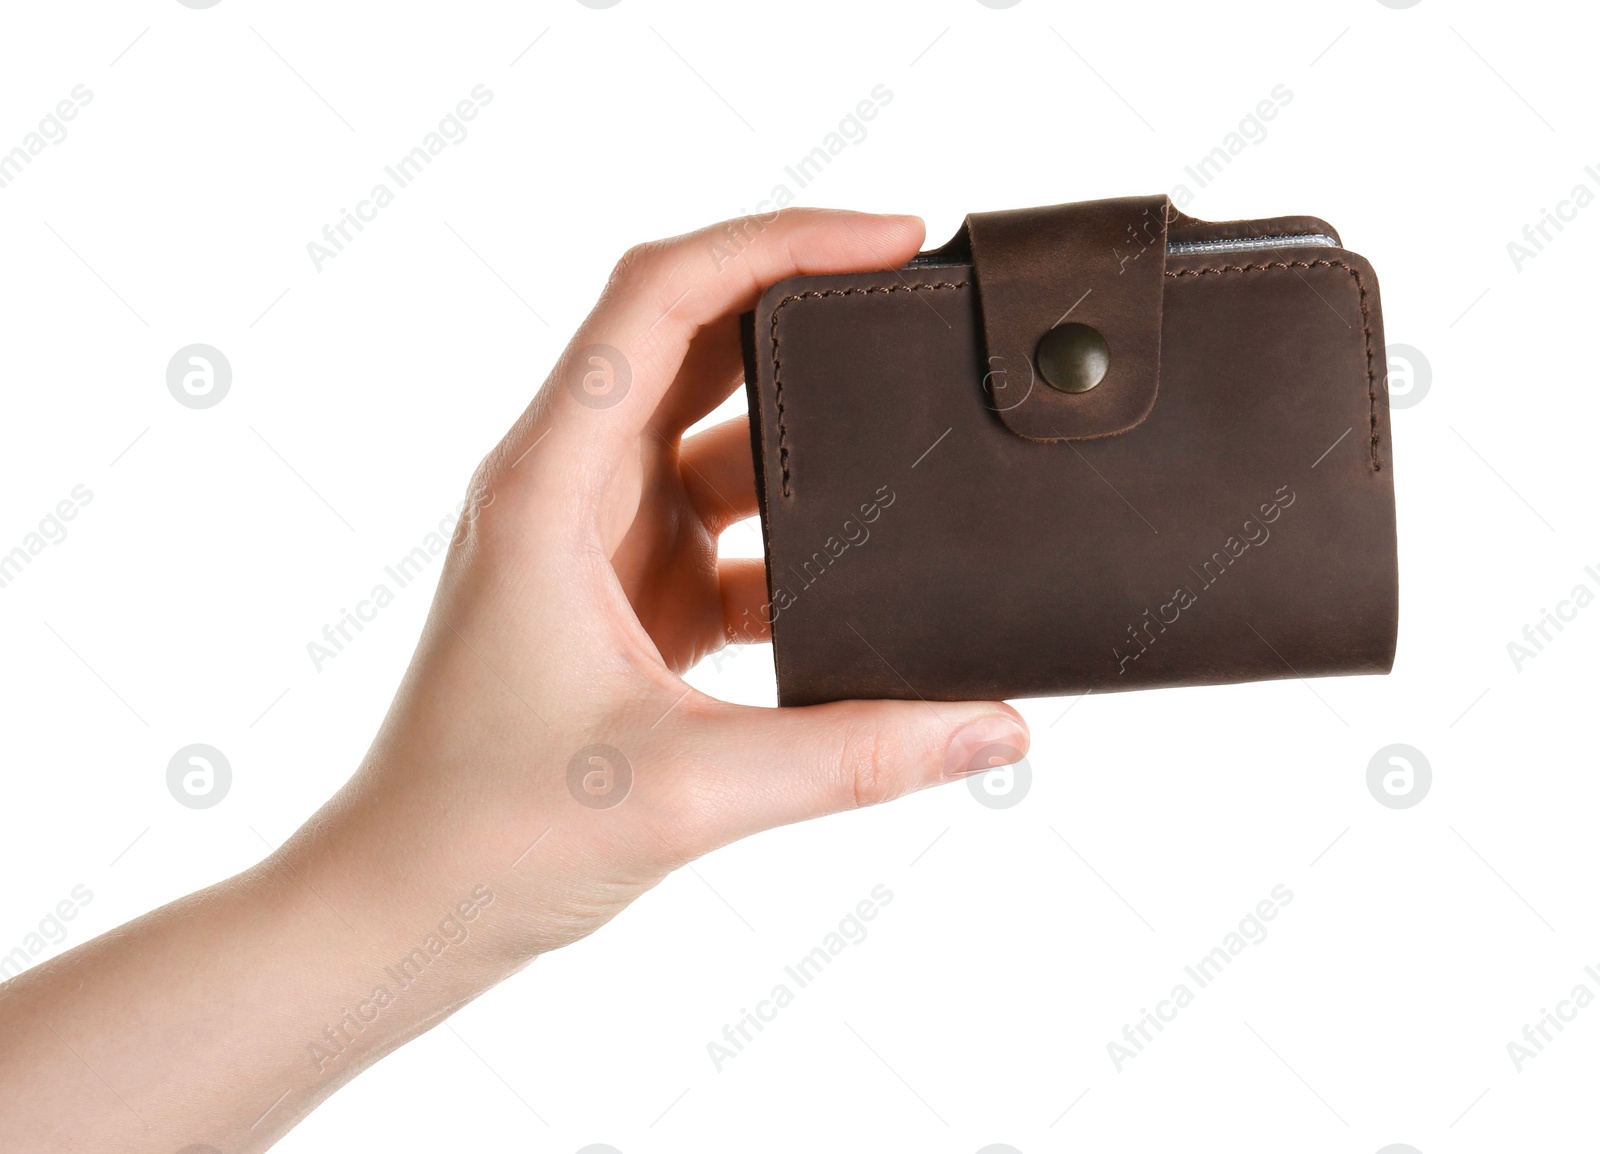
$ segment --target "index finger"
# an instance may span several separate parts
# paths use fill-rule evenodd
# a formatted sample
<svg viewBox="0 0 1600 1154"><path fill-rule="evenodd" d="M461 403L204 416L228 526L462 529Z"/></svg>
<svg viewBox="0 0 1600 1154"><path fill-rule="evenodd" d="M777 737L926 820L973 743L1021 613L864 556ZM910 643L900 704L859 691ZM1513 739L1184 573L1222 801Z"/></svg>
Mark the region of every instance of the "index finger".
<svg viewBox="0 0 1600 1154"><path fill-rule="evenodd" d="M774 215L743 218L630 249L618 263L598 304L580 327L547 384L534 437L548 431L553 457L564 447L580 448L591 461L597 448L613 460L640 436L674 379L696 333L719 318L751 308L763 290L788 276L874 270L898 266L917 253L925 232L920 218L817 209L785 209Z"/></svg>

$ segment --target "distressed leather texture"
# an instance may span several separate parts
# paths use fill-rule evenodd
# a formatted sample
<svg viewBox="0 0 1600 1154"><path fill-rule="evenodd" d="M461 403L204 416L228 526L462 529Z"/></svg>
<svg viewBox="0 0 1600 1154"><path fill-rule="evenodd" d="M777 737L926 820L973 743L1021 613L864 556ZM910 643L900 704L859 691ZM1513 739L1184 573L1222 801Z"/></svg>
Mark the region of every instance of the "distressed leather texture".
<svg viewBox="0 0 1600 1154"><path fill-rule="evenodd" d="M851 698L993 699L1390 671L1398 626L1392 454L1378 283L1368 262L1343 248L1305 247L1216 254L1171 254L1168 242L1335 231L1312 217L1208 223L1182 216L1159 196L970 216L958 238L898 269L863 274L793 277L770 288L745 320L745 355L768 576L768 603L781 705L799 705ZM1107 378L1088 394L1060 394L1039 378L1031 354L1039 337L1062 318L1100 328L1112 352Z"/></svg>
<svg viewBox="0 0 1600 1154"><path fill-rule="evenodd" d="M1124 433L1138 425L1152 410L1158 392L1167 202L1163 196L1102 201L1063 209L1028 209L971 215L966 224L985 353L985 381L1000 421L1020 436L1037 441L1081 440ZM1088 393L1068 394L1049 387L1036 376L1034 351L1041 334L1063 321L1087 324L1099 331L1115 352L1106 379Z"/></svg>

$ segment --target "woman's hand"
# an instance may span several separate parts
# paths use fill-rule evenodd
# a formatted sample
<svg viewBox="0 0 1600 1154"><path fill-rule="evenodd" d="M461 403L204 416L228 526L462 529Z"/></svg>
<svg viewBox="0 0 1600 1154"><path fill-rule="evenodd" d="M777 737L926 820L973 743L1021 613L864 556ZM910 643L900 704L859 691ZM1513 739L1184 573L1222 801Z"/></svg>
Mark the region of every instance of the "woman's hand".
<svg viewBox="0 0 1600 1154"><path fill-rule="evenodd" d="M783 711L729 705L692 690L678 675L729 640L765 640L766 577L760 560L717 560L717 535L758 511L748 424L743 416L683 441L684 430L715 408L744 379L737 320L766 286L795 273L831 273L898 266L916 252L924 233L918 219L809 210L735 223L747 247L719 267L712 246L729 244L727 225L636 248L621 259L601 300L524 416L481 466L417 656L368 761L341 801L342 829L380 855L423 834L489 877L514 914L495 943L511 961L559 946L592 931L678 865L761 829L896 797L973 769L978 752L996 744L1023 754L1027 740L1021 719L1006 705L865 701Z"/></svg>
<svg viewBox="0 0 1600 1154"><path fill-rule="evenodd" d="M683 442L683 431L721 403L743 375L737 321L763 288L793 273L831 273L899 266L917 250L923 230L914 218L793 210L632 249L536 399L475 475L423 635L387 718L357 774L290 841L254 869L140 918L0 986L0 1132L21 1149L143 1151L264 1149L342 1083L539 955L590 933L681 864L757 830L890 799L989 764L993 745L1022 756L1028 739L1018 715L1000 703L850 702L795 710L726 705L688 688L679 675L730 637L759 641L766 584L760 561L717 559L718 533L757 510L747 422L740 418ZM731 262L712 258L736 234L744 247Z"/></svg>

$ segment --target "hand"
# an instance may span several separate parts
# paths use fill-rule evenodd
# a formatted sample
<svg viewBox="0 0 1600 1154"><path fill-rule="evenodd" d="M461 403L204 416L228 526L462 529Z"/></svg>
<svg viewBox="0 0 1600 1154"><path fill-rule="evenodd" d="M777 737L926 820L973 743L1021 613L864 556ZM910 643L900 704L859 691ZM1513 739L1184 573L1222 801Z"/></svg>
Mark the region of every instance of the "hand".
<svg viewBox="0 0 1600 1154"><path fill-rule="evenodd" d="M382 859L424 837L492 883L517 915L497 947L513 962L587 935L678 865L761 829L897 797L969 770L978 751L991 744L1026 751L1021 718L1006 705L862 701L783 711L729 705L692 690L678 676L728 639L765 640L766 578L761 560L717 560L717 535L758 511L747 418L737 418L683 441L684 430L715 408L744 379L737 320L765 287L789 275L897 267L916 251L924 233L918 219L806 210L736 224L751 239L737 257L718 268L711 245L727 243L727 225L630 250L618 264L604 295L525 414L480 467L418 652L369 759L341 801L343 842L360 841Z"/></svg>

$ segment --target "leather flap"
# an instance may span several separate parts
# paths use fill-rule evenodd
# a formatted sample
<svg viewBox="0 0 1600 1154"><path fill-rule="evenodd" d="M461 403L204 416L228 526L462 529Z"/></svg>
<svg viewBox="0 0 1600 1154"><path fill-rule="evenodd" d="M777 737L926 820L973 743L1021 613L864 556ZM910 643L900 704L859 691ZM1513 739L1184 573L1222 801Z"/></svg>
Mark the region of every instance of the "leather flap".
<svg viewBox="0 0 1600 1154"><path fill-rule="evenodd" d="M1013 433L1036 442L1087 440L1121 434L1139 425L1154 408L1158 389L1167 226L1171 209L1165 195L1104 200L1057 206L969 215L966 221L988 365L984 383L988 403ZM1086 325L1098 331L1109 350L1108 366L1098 384L1084 392L1064 392L1048 383L1035 356L1039 340L1062 322Z"/></svg>

